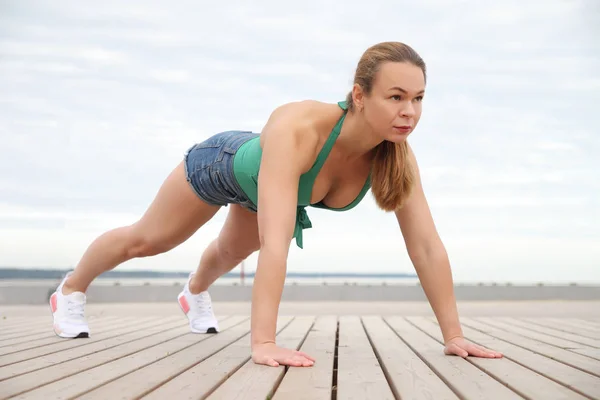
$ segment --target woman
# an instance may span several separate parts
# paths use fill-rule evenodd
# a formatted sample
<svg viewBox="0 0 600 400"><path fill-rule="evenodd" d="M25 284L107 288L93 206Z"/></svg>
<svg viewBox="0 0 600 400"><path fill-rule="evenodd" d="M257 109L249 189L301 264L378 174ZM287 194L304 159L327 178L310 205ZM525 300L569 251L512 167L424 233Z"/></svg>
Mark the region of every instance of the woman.
<svg viewBox="0 0 600 400"><path fill-rule="evenodd" d="M212 310L208 287L220 276L229 271L255 251L260 250L252 297L251 326L252 359L257 363L271 365L311 366L315 360L303 352L278 347L275 343L276 320L284 282L289 246L292 239L302 248L302 230L311 226L304 207L311 206L342 211L355 207L370 188L379 208L395 213L409 253L441 328L445 343L445 353L462 356L501 357L498 353L473 344L464 339L459 321L448 257L436 231L421 185L416 160L406 140L419 121L426 80L425 63L411 47L397 42L385 42L369 47L359 61L352 89L344 102L331 105L311 100L283 105L273 112L261 134L241 131L223 132L193 146L165 181L151 205L138 222L106 232L92 243L73 272L68 274L51 297L55 333L62 337L88 337L89 329L84 317L85 291L97 276L132 258L152 256L172 249L186 240L214 216L220 207L230 205L230 210L220 234L204 251L196 272L192 273L177 300L189 320L191 332L216 333L219 328Z"/></svg>

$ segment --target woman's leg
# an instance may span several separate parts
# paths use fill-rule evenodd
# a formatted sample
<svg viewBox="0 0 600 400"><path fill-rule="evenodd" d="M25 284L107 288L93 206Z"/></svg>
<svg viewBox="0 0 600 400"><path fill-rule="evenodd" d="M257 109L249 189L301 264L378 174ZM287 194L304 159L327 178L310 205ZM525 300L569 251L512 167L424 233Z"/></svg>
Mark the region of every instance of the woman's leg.
<svg viewBox="0 0 600 400"><path fill-rule="evenodd" d="M166 178L155 198L141 219L132 225L116 228L101 235L92 243L84 254L74 271L65 282L63 286L63 294L67 295L74 292L85 292L92 281L103 272L111 270L123 262L134 258L152 256L169 251L186 240L215 215L220 207L211 205L201 200L192 189L186 179L183 161Z"/></svg>
<svg viewBox="0 0 600 400"><path fill-rule="evenodd" d="M258 250L260 246L256 213L250 211L237 204L232 204L223 227L218 237L212 241L202 254L198 268L189 283L191 294L197 294L207 290L210 285L218 278L231 270L254 252Z"/></svg>
<svg viewBox="0 0 600 400"><path fill-rule="evenodd" d="M219 277L229 271L259 248L258 232L256 214L251 212L236 204L232 204L225 223L218 237L207 247L202 256L196 272L192 274L178 297L179 305L188 318L191 331L195 333L218 333L219 325L212 308L211 298L207 290L210 285Z"/></svg>

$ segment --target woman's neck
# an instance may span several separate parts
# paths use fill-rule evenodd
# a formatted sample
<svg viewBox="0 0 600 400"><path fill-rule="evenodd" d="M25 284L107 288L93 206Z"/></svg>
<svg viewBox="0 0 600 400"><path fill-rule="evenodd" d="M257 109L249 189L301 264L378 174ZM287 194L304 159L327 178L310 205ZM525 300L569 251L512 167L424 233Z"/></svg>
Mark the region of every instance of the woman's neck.
<svg viewBox="0 0 600 400"><path fill-rule="evenodd" d="M340 134L337 140L340 149L343 154L345 159L350 160L360 159L366 156L371 157L374 149L384 141L376 135L371 127L367 123L360 113L352 112L348 111L342 126Z"/></svg>

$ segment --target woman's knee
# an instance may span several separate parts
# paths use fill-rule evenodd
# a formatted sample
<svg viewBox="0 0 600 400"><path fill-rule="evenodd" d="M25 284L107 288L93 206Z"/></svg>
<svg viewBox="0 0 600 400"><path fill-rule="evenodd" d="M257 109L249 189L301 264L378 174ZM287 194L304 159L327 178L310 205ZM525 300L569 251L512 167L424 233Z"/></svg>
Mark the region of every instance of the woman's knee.
<svg viewBox="0 0 600 400"><path fill-rule="evenodd" d="M220 258L228 263L235 264L237 265L250 256L255 251L259 250L259 243L244 243L246 244L228 242L219 238L217 241L217 250L219 258Z"/></svg>
<svg viewBox="0 0 600 400"><path fill-rule="evenodd" d="M126 247L127 258L135 258L148 257L164 253L170 250L175 246L169 243L157 236L137 231L136 231L135 227L131 227Z"/></svg>

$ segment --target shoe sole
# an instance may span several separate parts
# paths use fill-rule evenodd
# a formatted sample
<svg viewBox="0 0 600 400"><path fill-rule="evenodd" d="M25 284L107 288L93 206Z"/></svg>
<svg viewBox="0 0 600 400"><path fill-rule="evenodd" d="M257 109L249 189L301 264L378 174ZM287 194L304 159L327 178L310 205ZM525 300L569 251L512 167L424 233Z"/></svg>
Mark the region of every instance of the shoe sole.
<svg viewBox="0 0 600 400"><path fill-rule="evenodd" d="M216 328L212 327L209 328L205 331L197 330L192 328L190 324L190 329L192 333L207 334L217 334L218 332Z"/></svg>
<svg viewBox="0 0 600 400"><path fill-rule="evenodd" d="M213 334L217 334L218 330L214 327L209 327L206 331L202 331L198 330L192 328L191 323L190 324L190 329L192 333L197 333L204 334L202 333ZM182 295L181 293L179 296L178 294L178 299L177 303L178 303L180 309L184 315L189 320L185 311L179 300L179 299Z"/></svg>
<svg viewBox="0 0 600 400"><path fill-rule="evenodd" d="M87 332L81 332L75 336L70 335L66 334L58 334L55 330L55 334L58 336L62 338L70 338L74 339L81 338L89 338L89 333Z"/></svg>

